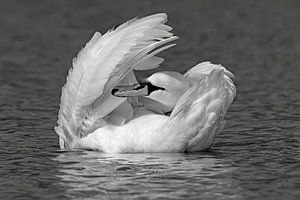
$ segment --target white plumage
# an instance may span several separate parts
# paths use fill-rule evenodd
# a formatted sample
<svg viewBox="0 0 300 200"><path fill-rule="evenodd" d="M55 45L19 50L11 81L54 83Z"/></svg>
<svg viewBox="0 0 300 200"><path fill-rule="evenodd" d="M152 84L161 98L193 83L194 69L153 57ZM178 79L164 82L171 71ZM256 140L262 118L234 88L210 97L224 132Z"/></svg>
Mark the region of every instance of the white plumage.
<svg viewBox="0 0 300 200"><path fill-rule="evenodd" d="M133 70L144 70L156 68L164 59L154 55L175 45L170 43L177 39L171 32L171 27L164 24L168 19L165 13L148 16L144 18L131 20L123 24L114 30L108 32L102 36L97 31L92 38L73 61L73 66L69 71L66 84L62 89L61 103L58 118L58 125L55 130L59 137L60 148L67 149L78 148L99 150L106 152L176 152L205 150L210 147L215 137L224 125L224 116L235 95L235 87L231 79L233 74L220 65L216 65L206 62L198 64L183 75L175 72L163 72L154 74L148 78L150 85L156 87L155 91L145 97L129 97L125 96L119 97L112 95L112 91L116 86L138 84ZM170 116L164 114L171 111Z"/></svg>

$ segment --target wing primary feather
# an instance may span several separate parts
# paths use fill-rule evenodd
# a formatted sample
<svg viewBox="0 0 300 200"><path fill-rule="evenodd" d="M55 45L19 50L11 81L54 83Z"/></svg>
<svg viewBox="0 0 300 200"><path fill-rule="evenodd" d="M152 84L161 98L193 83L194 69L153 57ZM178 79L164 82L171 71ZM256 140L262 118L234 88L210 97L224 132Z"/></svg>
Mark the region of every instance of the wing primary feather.
<svg viewBox="0 0 300 200"><path fill-rule="evenodd" d="M96 32L88 43L80 51L77 56L73 61L72 67L69 71L66 83L62 90L60 109L58 119L58 124L61 128L56 128L60 138L62 146L68 147L74 138L80 137L79 131L83 121L87 118L87 115L96 115L108 112L108 109L101 107L101 102L111 99L109 90L121 81L135 68L141 63L158 53L172 46L173 45L162 46L178 38L169 32L173 28L164 24L167 20L167 16L164 12L146 17L138 19L133 19L119 26L114 30L110 30L103 35L98 32Z"/></svg>
<svg viewBox="0 0 300 200"><path fill-rule="evenodd" d="M176 36L174 36L158 42L157 42L147 47L142 51L140 52L132 59L127 63L124 63L121 67L120 65L120 70L116 76L120 79L121 78L123 78L120 75L124 74L125 70L129 71L134 69L134 67L141 63L146 58L152 57L153 56L169 48L174 46L176 44L171 44L167 46L162 47L154 51L154 49L165 44L175 40L179 38ZM154 52L150 53L151 51L152 51ZM151 54L147 55L149 53Z"/></svg>

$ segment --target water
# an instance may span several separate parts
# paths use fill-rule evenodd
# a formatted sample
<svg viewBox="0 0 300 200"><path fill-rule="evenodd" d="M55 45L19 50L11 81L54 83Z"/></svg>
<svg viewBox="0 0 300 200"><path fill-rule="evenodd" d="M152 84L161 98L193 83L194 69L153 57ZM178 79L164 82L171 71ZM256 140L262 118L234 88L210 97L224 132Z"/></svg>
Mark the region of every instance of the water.
<svg viewBox="0 0 300 200"><path fill-rule="evenodd" d="M300 28L299 24L300 12L300 3L296 1L200 1L114 1L36 1L0 1L0 8L0 165L0 199L299 199L300 177L299 135L300 125L300 89L299 85L300 67ZM135 16L141 16L160 11L168 12L170 18L169 23L175 28L174 32L181 38L176 47L164 53L166 59L165 68L183 72L198 62L208 60L225 65L236 74L235 81L238 91L236 100L228 112L226 129L219 135L211 151L191 154L137 154L113 155L89 151L64 152L59 150L57 138L53 130L57 117L61 86L64 84L67 71L71 63L71 59L97 28L103 33L112 26Z"/></svg>

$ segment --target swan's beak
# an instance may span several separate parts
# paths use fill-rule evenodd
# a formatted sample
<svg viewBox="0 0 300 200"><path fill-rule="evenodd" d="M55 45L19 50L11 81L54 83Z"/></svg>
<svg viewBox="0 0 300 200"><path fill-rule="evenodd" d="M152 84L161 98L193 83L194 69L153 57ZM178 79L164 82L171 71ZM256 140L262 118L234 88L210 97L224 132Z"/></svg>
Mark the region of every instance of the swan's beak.
<svg viewBox="0 0 300 200"><path fill-rule="evenodd" d="M130 97L141 96L145 96L149 94L148 90L148 86L147 85L133 84L135 85L121 86L117 86L111 91L112 95L119 97Z"/></svg>

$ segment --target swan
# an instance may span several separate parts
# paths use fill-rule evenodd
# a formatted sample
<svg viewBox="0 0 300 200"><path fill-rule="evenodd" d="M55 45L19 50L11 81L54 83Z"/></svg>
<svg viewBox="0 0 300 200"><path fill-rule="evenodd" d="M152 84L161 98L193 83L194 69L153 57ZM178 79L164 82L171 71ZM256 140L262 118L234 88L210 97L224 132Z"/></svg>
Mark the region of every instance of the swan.
<svg viewBox="0 0 300 200"><path fill-rule="evenodd" d="M171 33L172 27L166 25L167 16L164 12L137 19L133 19L102 35L97 31L91 39L73 60L72 66L69 70L66 83L62 89L61 100L57 124L54 129L59 138L60 149L88 149L111 153L176 152L193 152L209 149L217 135L223 128L225 123L224 117L229 106L233 101L236 94L236 89L232 80L235 76L223 66L205 62L200 63L193 67L183 74L177 72L167 71L157 72L142 81L136 78L134 71L155 69L165 60L156 54L176 45L172 43L179 38Z"/></svg>

